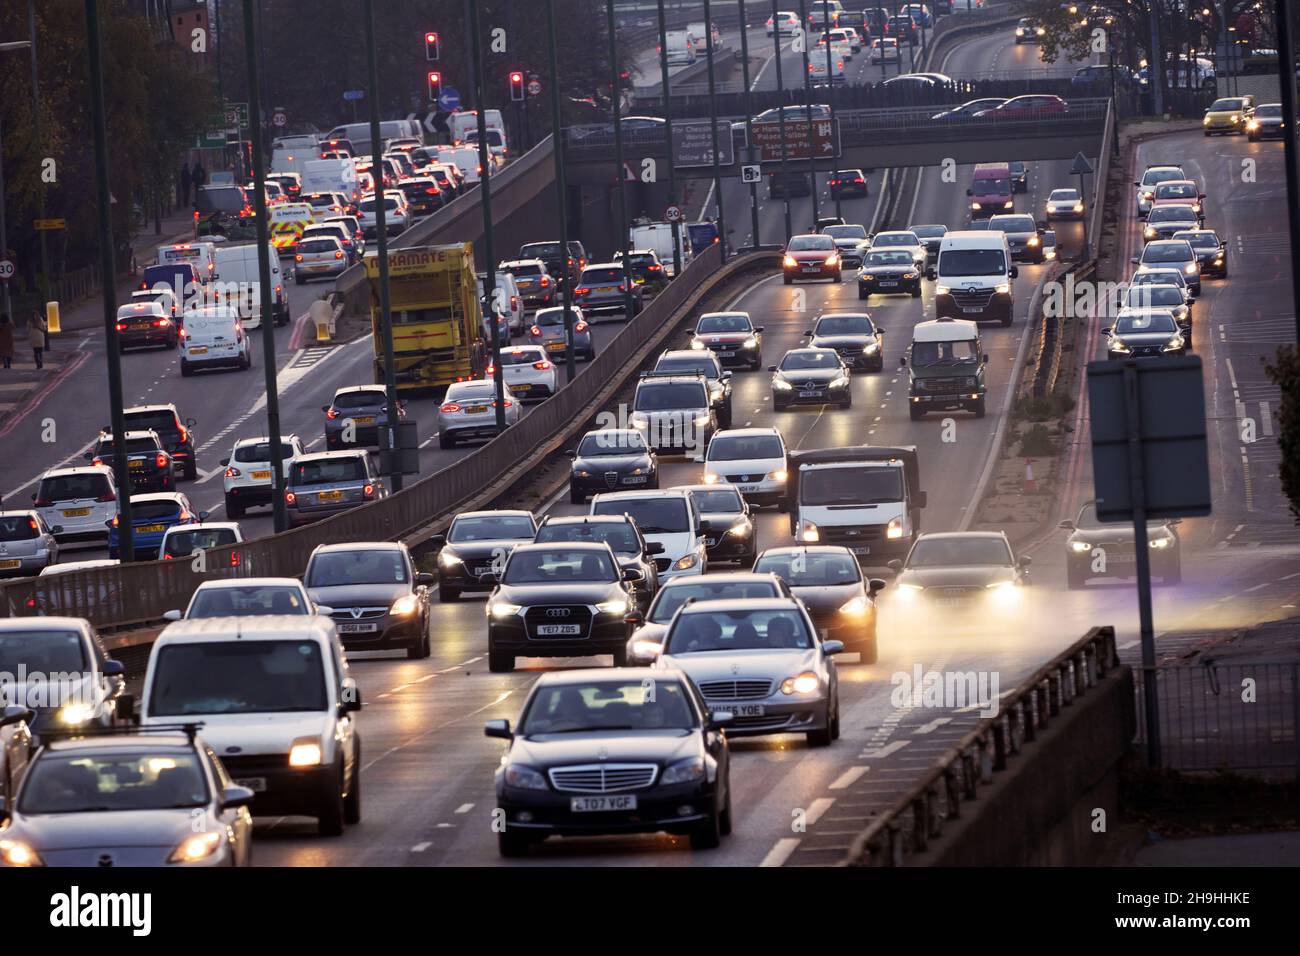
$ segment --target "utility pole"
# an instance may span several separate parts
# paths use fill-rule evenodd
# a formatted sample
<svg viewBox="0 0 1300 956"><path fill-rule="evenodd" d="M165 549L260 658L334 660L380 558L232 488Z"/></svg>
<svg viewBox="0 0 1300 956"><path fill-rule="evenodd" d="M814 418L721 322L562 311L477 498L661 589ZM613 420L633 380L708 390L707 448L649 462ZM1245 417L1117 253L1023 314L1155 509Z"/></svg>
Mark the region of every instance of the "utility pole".
<svg viewBox="0 0 1300 956"><path fill-rule="evenodd" d="M1285 169L1287 190L1288 219L1291 249L1295 249L1300 241L1300 185L1297 180L1297 153L1295 131L1297 122L1294 67L1293 62L1294 50L1288 11L1284 0L1274 0L1274 6L1278 46L1278 65L1281 94ZM1293 291L1293 311L1296 316L1297 330L1297 341L1300 341L1300 270L1295 269L1294 264L1290 271Z"/></svg>
<svg viewBox="0 0 1300 956"><path fill-rule="evenodd" d="M809 59L809 48L811 37L807 27L809 23L806 7L806 0L800 0L799 8L804 31L804 38L802 54L802 62L806 103L806 122L808 126L809 162L811 185L812 222L809 231L816 231L816 221L820 216L819 207L816 156L811 148L813 119L811 73Z"/></svg>
<svg viewBox="0 0 1300 956"><path fill-rule="evenodd" d="M740 23L740 35L742 62L743 104L745 115L746 139L746 159L749 164L753 164L755 159L755 150L752 137L752 115L748 45L747 44L747 22L745 8L745 0L738 0L738 8ZM752 181L749 185L751 204L751 224L753 248L757 249L761 243L757 193L758 184ZM774 35L777 33L774 20Z"/></svg>
<svg viewBox="0 0 1300 956"><path fill-rule="evenodd" d="M657 7L661 80L661 96L665 121L665 130L667 142L668 186L667 204L673 207L676 203L676 178L673 152L672 119L667 53L664 0L657 0ZM682 268L681 229L682 219L670 223L673 245L673 258L674 278L680 274ZM552 50L555 43L552 36Z"/></svg>
<svg viewBox="0 0 1300 956"><path fill-rule="evenodd" d="M780 22L778 14L778 0L772 0L772 13L774 29L773 35L775 52L774 59L776 69L779 134L781 142L781 174L784 211L785 238L787 242L793 234L789 188L790 188L788 159L786 141L785 105L782 101L784 90L783 86L780 38ZM797 29L801 33L803 29L801 24Z"/></svg>
<svg viewBox="0 0 1300 956"><path fill-rule="evenodd" d="M555 279L561 285L563 314L566 339L566 382L571 382L576 375L576 361L573 344L572 284L568 277L569 246L567 191L563 152L564 146L557 48L557 34L555 21L554 0L546 0L547 8L552 116L552 135L560 235L561 275Z"/></svg>
<svg viewBox="0 0 1300 956"><path fill-rule="evenodd" d="M715 200L717 208L717 228L720 245L721 262L725 263L728 258L728 237L725 226L724 204L723 200L717 124L716 92L714 62L713 26L711 18L710 0L704 0L703 5L705 21L707 69L709 96L709 105ZM732 135L728 126L728 136Z"/></svg>
<svg viewBox="0 0 1300 956"><path fill-rule="evenodd" d="M821 0L823 7L823 18L826 25L826 48L827 82L829 113L833 128L834 120L834 74L832 70L832 44L830 38L830 27L829 10L827 0ZM831 187L837 216L842 216L841 198L838 191ZM832 173L831 182L838 180L838 159L832 152ZM809 141L810 145L814 138L810 129Z"/></svg>
<svg viewBox="0 0 1300 956"><path fill-rule="evenodd" d="M614 8L614 0L606 0L608 45L610 61L611 101L615 150L616 173L614 179L617 199L619 238L616 244L620 251L623 269L624 317L629 320L633 315L633 290L634 280L630 265L629 240L623 145L621 127L621 86L618 66Z"/></svg>
<svg viewBox="0 0 1300 956"><path fill-rule="evenodd" d="M1161 46L1159 17L1160 13L1160 4L1155 0L1149 0L1149 18L1152 48L1149 52L1148 70L1149 82L1152 92L1153 115L1162 115L1164 111L1163 87L1165 78L1164 59Z"/></svg>

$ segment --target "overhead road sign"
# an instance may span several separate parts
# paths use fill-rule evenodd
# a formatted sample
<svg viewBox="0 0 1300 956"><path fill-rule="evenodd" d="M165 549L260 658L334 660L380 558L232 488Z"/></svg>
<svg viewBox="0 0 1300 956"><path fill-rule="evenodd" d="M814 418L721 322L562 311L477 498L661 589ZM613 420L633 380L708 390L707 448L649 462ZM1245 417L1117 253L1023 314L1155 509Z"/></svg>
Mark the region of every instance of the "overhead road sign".
<svg viewBox="0 0 1300 956"><path fill-rule="evenodd" d="M814 119L810 124L807 120L787 119L784 124L785 134L785 157L791 160L815 158L828 159L840 156L839 124L837 119ZM760 162L779 162L782 158L781 122L751 123L754 146L758 146Z"/></svg>
<svg viewBox="0 0 1300 956"><path fill-rule="evenodd" d="M708 120L704 121L676 121L673 125L673 164L679 168L713 166L713 133ZM717 121L718 165L729 166L735 162L730 121Z"/></svg>

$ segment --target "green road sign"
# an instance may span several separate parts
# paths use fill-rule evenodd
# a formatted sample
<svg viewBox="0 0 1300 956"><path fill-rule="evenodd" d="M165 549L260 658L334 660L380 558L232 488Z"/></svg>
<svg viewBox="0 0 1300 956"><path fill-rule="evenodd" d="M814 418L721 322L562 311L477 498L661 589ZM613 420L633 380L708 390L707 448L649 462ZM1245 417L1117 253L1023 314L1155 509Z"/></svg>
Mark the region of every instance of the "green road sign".
<svg viewBox="0 0 1300 956"><path fill-rule="evenodd" d="M223 148L226 143L226 135L225 118L222 113L214 113L209 116L204 128L197 138L195 147L200 149Z"/></svg>
<svg viewBox="0 0 1300 956"><path fill-rule="evenodd" d="M225 128L232 131L236 129L243 131L249 130L249 109L247 103L225 103Z"/></svg>

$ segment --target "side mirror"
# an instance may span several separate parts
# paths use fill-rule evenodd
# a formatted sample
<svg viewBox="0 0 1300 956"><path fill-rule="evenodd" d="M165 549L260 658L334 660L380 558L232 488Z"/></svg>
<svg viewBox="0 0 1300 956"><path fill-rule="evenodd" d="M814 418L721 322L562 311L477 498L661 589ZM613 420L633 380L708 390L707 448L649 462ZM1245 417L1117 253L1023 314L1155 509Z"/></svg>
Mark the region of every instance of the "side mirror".
<svg viewBox="0 0 1300 956"><path fill-rule="evenodd" d="M577 454L575 449L567 449L564 454L570 459L576 459Z"/></svg>
<svg viewBox="0 0 1300 956"><path fill-rule="evenodd" d="M326 405L322 405L321 408L322 412L327 412L329 411L331 406L327 404Z"/></svg>
<svg viewBox="0 0 1300 956"><path fill-rule="evenodd" d="M719 730L723 729L734 721L735 717L734 713L730 711L711 711L706 721L706 727L710 730Z"/></svg>
<svg viewBox="0 0 1300 956"><path fill-rule="evenodd" d="M178 621L182 619L182 611L178 609L172 609L165 612L163 616L165 620L172 621Z"/></svg>
<svg viewBox="0 0 1300 956"><path fill-rule="evenodd" d="M987 365L989 361L989 353L982 353L980 361L982 365Z"/></svg>
<svg viewBox="0 0 1300 956"><path fill-rule="evenodd" d="M969 196L973 196L973 190L968 188L966 191L966 195Z"/></svg>
<svg viewBox="0 0 1300 956"><path fill-rule="evenodd" d="M0 713L0 727L6 726L22 722L30 724L35 720L35 712L20 705L7 705Z"/></svg>
<svg viewBox="0 0 1300 956"><path fill-rule="evenodd" d="M690 335L694 335L695 333L695 329L693 328L689 328L685 330L685 334Z"/></svg>
<svg viewBox="0 0 1300 956"><path fill-rule="evenodd" d="M230 457L220 459L220 464L223 466L228 466L230 461Z"/></svg>
<svg viewBox="0 0 1300 956"><path fill-rule="evenodd" d="M822 645L822 650L825 655L829 656L839 654L843 652L845 648L844 642L838 640L825 640Z"/></svg>
<svg viewBox="0 0 1300 956"><path fill-rule="evenodd" d="M1027 555L1022 555L1017 560L1017 566L1024 568L1026 568L1032 565L1032 557Z"/></svg>
<svg viewBox="0 0 1300 956"><path fill-rule="evenodd" d="M1073 521L1066 519L1059 522L1058 527L1063 530L1072 531L1076 530L1076 526Z"/></svg>
<svg viewBox="0 0 1300 956"><path fill-rule="evenodd" d="M93 452L88 451L83 454L83 458L88 461L94 458Z"/></svg>
<svg viewBox="0 0 1300 956"><path fill-rule="evenodd" d="M107 677L119 677L125 673L125 667L121 661L114 659L107 659L103 664L101 670L102 674Z"/></svg>
<svg viewBox="0 0 1300 956"><path fill-rule="evenodd" d="M207 520L211 513L207 511L200 511L198 516L201 522Z"/></svg>
<svg viewBox="0 0 1300 956"><path fill-rule="evenodd" d="M62 525L55 525L50 528L50 532L55 535L63 533L64 529Z"/></svg>
<svg viewBox="0 0 1300 956"><path fill-rule="evenodd" d="M873 596L886 588L888 583L884 580L879 578L870 578L868 581L868 593Z"/></svg>
<svg viewBox="0 0 1300 956"><path fill-rule="evenodd" d="M729 381L732 377L733 373L729 370L724 370L721 374L721 381Z"/></svg>
<svg viewBox="0 0 1300 956"><path fill-rule="evenodd" d="M316 614L322 616L331 616L334 612L334 608L329 606L321 605L317 604L315 607Z"/></svg>
<svg viewBox="0 0 1300 956"><path fill-rule="evenodd" d="M754 333L762 333L766 330L764 326L758 326L753 328Z"/></svg>
<svg viewBox="0 0 1300 956"><path fill-rule="evenodd" d="M1012 265L1009 270L1009 277L1013 279L1017 278L1019 274L1018 266Z"/></svg>
<svg viewBox="0 0 1300 956"><path fill-rule="evenodd" d="M642 573L634 569L628 568L622 571L622 580L626 582L635 582L643 579Z"/></svg>
<svg viewBox="0 0 1300 956"><path fill-rule="evenodd" d="M777 370L777 366L775 365L769 365L766 369L770 372L776 372Z"/></svg>
<svg viewBox="0 0 1300 956"><path fill-rule="evenodd" d="M507 740L512 740L514 736L510 728L510 724L509 720L501 719L486 721L484 728L485 736Z"/></svg>
<svg viewBox="0 0 1300 956"><path fill-rule="evenodd" d="M665 549L665 545L661 542L647 542L646 549L647 554L651 555L664 553Z"/></svg>
<svg viewBox="0 0 1300 956"><path fill-rule="evenodd" d="M1041 231L1044 231L1048 229L1048 223L1044 220L1036 221L1036 228Z"/></svg>
<svg viewBox="0 0 1300 956"><path fill-rule="evenodd" d="M445 546L447 542L447 538L445 534L435 534L430 537L429 542L433 547L440 548Z"/></svg>
<svg viewBox="0 0 1300 956"><path fill-rule="evenodd" d="M887 562L887 567L896 573L900 573L903 569L903 562L899 559L894 559Z"/></svg>
<svg viewBox="0 0 1300 956"><path fill-rule="evenodd" d="M1100 329L1100 334L1105 335L1109 335L1112 331L1112 327L1107 326Z"/></svg>
<svg viewBox="0 0 1300 956"><path fill-rule="evenodd" d="M900 355L898 364L900 368L906 367L907 363L906 357Z"/></svg>
<svg viewBox="0 0 1300 956"><path fill-rule="evenodd" d="M427 587L432 586L436 583L434 574L426 572L418 572L415 576L415 583L417 587Z"/></svg>
<svg viewBox="0 0 1300 956"><path fill-rule="evenodd" d="M1130 263L1135 264L1140 264L1140 257L1131 257Z"/></svg>
<svg viewBox="0 0 1300 956"><path fill-rule="evenodd" d="M254 791L247 787L235 785L222 789L221 810L226 810L249 806L253 801L255 797Z"/></svg>

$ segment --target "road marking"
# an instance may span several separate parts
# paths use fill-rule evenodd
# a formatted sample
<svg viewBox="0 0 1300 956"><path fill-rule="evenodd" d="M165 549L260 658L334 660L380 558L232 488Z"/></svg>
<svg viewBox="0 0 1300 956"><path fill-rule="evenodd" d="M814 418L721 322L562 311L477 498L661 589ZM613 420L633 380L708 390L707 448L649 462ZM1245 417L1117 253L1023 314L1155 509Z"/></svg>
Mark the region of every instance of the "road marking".
<svg viewBox="0 0 1300 956"><path fill-rule="evenodd" d="M810 826L815 824L835 802L834 798L821 797L814 800L808 808L805 814L804 821L806 825Z"/></svg>
<svg viewBox="0 0 1300 956"><path fill-rule="evenodd" d="M1289 574L1277 580L1281 581L1285 581L1293 579L1300 576L1300 572L1294 572L1296 573Z"/></svg>
<svg viewBox="0 0 1300 956"><path fill-rule="evenodd" d="M1269 586L1271 582L1265 582L1246 589L1243 593L1250 593L1264 588Z"/></svg>
<svg viewBox="0 0 1300 956"><path fill-rule="evenodd" d="M219 474L223 474L225 470L225 466L218 466L209 470L200 472L195 484L202 484Z"/></svg>
<svg viewBox="0 0 1300 956"><path fill-rule="evenodd" d="M422 683L433 679L438 675L434 674L429 674L415 680L411 683Z"/></svg>
<svg viewBox="0 0 1300 956"><path fill-rule="evenodd" d="M759 867L780 867L787 861L801 842L800 838L791 838L780 838L760 863Z"/></svg>
<svg viewBox="0 0 1300 956"><path fill-rule="evenodd" d="M1135 639L1122 644L1118 645L1117 650L1123 650L1140 645L1140 640Z"/></svg>
<svg viewBox="0 0 1300 956"><path fill-rule="evenodd" d="M410 848L410 852L417 853L422 853L432 846L432 842L423 842L416 844Z"/></svg>
<svg viewBox="0 0 1300 956"><path fill-rule="evenodd" d="M907 746L912 741L906 740L898 740L890 743L882 747L872 750L864 750L859 756L865 758L883 759L900 750Z"/></svg>
<svg viewBox="0 0 1300 956"><path fill-rule="evenodd" d="M465 803L459 806L454 812L457 814L464 814L469 812L475 805L475 804L471 802L469 803Z"/></svg>
<svg viewBox="0 0 1300 956"><path fill-rule="evenodd" d="M945 724L951 722L952 717L939 717L913 730L912 734L928 734Z"/></svg>
<svg viewBox="0 0 1300 956"><path fill-rule="evenodd" d="M841 790L846 789L855 782L869 770L868 766L863 765L851 767L838 777L835 781L830 784L828 789L833 790Z"/></svg>
<svg viewBox="0 0 1300 956"><path fill-rule="evenodd" d="M1273 425L1271 417L1271 410L1270 403L1266 401L1260 401L1260 407L1261 429L1264 437L1269 437L1273 436Z"/></svg>

